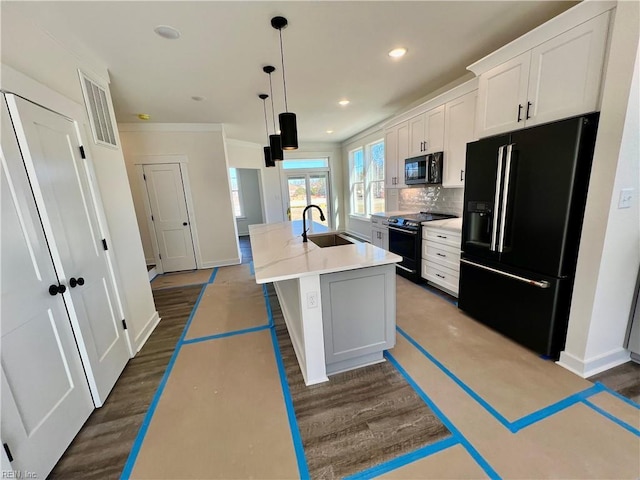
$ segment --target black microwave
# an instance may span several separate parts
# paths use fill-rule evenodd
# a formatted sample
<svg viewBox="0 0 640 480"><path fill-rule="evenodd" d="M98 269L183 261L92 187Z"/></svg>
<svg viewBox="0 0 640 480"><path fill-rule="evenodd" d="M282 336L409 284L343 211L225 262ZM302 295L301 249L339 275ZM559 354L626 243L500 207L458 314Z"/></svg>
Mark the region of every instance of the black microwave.
<svg viewBox="0 0 640 480"><path fill-rule="evenodd" d="M405 185L428 184L442 184L443 151L405 159Z"/></svg>

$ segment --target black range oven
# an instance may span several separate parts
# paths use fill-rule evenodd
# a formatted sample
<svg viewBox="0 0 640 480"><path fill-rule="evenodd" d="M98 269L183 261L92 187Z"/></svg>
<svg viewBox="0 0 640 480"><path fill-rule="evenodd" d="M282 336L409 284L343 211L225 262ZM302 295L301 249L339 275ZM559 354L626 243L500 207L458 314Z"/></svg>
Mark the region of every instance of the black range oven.
<svg viewBox="0 0 640 480"><path fill-rule="evenodd" d="M389 217L388 224L389 251L403 257L402 261L397 264L397 273L413 281L418 282L422 281L421 274L422 226L422 222L452 218L456 215L443 214L424 212L420 213Z"/></svg>

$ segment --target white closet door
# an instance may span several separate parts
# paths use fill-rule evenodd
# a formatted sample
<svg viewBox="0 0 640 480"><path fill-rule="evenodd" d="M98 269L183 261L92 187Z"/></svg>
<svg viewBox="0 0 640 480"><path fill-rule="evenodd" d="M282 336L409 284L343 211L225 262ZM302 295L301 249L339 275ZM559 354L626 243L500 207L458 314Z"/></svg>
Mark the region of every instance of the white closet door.
<svg viewBox="0 0 640 480"><path fill-rule="evenodd" d="M13 457L12 469L37 473L37 478L45 478L54 466L94 408L62 294L51 295L48 288L59 284L5 104L2 97L2 124L1 213L1 322L0 326L2 371L0 388L1 404L0 437L8 446Z"/></svg>
<svg viewBox="0 0 640 480"><path fill-rule="evenodd" d="M154 164L143 166L147 191L153 218L153 223L157 240L163 271L168 272L196 269L196 265L192 234L188 214L182 176L179 164Z"/></svg>
<svg viewBox="0 0 640 480"><path fill-rule="evenodd" d="M103 403L129 359L129 355L120 311L116 299L115 286L110 274L96 215L96 207L91 196L85 161L81 157L75 122L18 97L8 95L7 99L21 149L54 259L58 258L58 276L67 287L66 301L70 303L68 308L87 375L99 406Z"/></svg>

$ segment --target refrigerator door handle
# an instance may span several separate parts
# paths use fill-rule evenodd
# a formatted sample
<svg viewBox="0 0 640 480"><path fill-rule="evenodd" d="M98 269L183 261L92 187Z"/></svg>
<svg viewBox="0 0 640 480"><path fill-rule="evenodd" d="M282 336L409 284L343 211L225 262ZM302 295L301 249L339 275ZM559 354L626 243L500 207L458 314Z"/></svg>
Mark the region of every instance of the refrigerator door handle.
<svg viewBox="0 0 640 480"><path fill-rule="evenodd" d="M499 199L500 199L499 192L500 194L500 189L502 173L502 162L505 145L499 147L498 152L497 167L496 182L494 200L493 220L492 225L491 241L490 250L492 251L496 251L498 223Z"/></svg>
<svg viewBox="0 0 640 480"><path fill-rule="evenodd" d="M496 269L464 259L460 259L460 262L468 265L482 269L501 275L535 286L544 289L549 288L550 286L549 282L545 280L535 280L523 277L506 272Z"/></svg>
<svg viewBox="0 0 640 480"><path fill-rule="evenodd" d="M508 201L508 193L510 182L510 172L511 168L512 152L514 144L509 144L507 148L504 179L503 183L501 215L500 222L500 230L497 251L502 254L504 247L504 238L506 226L506 216Z"/></svg>

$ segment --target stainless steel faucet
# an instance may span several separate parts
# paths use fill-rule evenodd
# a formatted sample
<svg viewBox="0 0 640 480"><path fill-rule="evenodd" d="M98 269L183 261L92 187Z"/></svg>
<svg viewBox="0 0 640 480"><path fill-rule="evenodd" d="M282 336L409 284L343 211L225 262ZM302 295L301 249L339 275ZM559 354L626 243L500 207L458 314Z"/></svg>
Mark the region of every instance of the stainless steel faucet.
<svg viewBox="0 0 640 480"><path fill-rule="evenodd" d="M303 243L308 241L307 235L306 220L306 214L307 210L313 207L319 210L320 214L320 219L321 221L325 221L325 217L323 212L321 208L318 206L314 204L309 204L303 211L302 217L303 221L303 231L302 235L303 239Z"/></svg>

